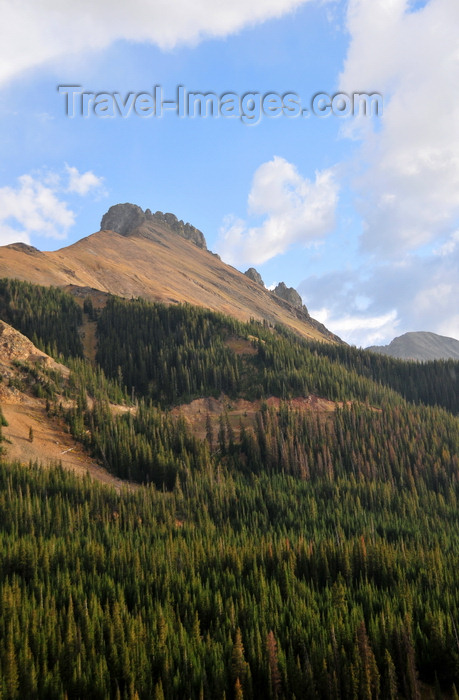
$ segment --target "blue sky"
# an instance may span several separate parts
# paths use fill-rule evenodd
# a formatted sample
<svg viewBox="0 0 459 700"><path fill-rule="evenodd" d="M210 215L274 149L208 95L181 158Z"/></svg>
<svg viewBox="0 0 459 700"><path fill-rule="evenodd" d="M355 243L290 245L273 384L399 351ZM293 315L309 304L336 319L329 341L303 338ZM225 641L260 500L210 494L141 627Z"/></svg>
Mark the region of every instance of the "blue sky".
<svg viewBox="0 0 459 700"><path fill-rule="evenodd" d="M81 0L66 7L57 0L17 3L4 1L2 23L11 30L0 48L0 245L22 239L42 249L57 249L97 230L103 213L114 203L129 201L154 210L170 211L204 231L209 247L241 271L255 265L268 286L283 281L299 290L310 312L346 340L358 345L386 342L408 330L428 330L459 338L459 39L459 5L456 0L413 2L406 0L279 0L161 1ZM58 85L80 85L85 92L120 94L151 92L156 84L162 86L165 99L173 99L178 84L190 92L296 94L305 107L315 93L377 92L383 96L384 111L380 117L263 117L254 125L237 118L181 118L170 111L161 118L137 116L102 118L89 109L89 116L69 118Z"/></svg>

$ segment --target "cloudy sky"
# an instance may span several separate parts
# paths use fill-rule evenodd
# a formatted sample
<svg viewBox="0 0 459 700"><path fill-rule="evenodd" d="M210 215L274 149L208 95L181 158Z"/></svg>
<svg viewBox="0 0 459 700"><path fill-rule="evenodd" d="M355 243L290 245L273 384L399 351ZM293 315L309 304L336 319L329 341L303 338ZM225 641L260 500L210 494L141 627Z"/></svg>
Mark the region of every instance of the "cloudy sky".
<svg viewBox="0 0 459 700"><path fill-rule="evenodd" d="M95 0L41 0L3 0L1 7L0 84L0 245L22 240L43 249L57 249L97 230L103 213L113 203L129 201L153 210L170 211L204 231L209 247L241 271L255 265L268 287L282 280L299 290L310 312L346 340L357 345L382 344L408 330L427 330L459 338L459 5L457 0L248 0ZM232 95L233 112L205 118L180 116L175 109L152 110L154 86L165 101L175 102L178 85L187 93L213 93L221 106L223 95ZM343 108L344 114L311 114L311 98L317 94L380 93L383 105L382 115L362 116ZM97 99L70 98L60 86L81 86L73 90L100 95ZM264 112L260 107L262 98L269 93ZM66 114L67 106L75 109L73 118Z"/></svg>

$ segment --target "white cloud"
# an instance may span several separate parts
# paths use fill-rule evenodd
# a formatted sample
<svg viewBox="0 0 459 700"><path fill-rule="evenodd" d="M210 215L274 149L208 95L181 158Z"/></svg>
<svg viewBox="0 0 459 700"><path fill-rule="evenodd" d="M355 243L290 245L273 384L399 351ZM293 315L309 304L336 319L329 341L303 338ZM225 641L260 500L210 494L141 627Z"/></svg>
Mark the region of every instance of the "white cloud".
<svg viewBox="0 0 459 700"><path fill-rule="evenodd" d="M249 216L265 218L260 225L251 226L241 219L227 218L222 227L217 249L223 259L237 265L248 264L260 264L284 252L294 243L311 244L318 241L327 233L333 229L335 211L338 198L338 188L331 169L317 172L314 182L302 177L293 164L276 155L271 161L262 164L255 173L248 199Z"/></svg>
<svg viewBox="0 0 459 700"><path fill-rule="evenodd" d="M384 96L384 116L376 123L365 118L350 120L342 134L357 140L353 186L356 204L364 220L359 263L354 270L338 270L305 280L298 286L307 307L335 332L349 342L364 346L387 343L395 336L408 331L425 330L459 338L459 274L459 93L456 88L459 83L459 3L455 0L430 0L418 9L408 0L349 0L347 17L350 45L338 88L344 92L381 92Z"/></svg>
<svg viewBox="0 0 459 700"><path fill-rule="evenodd" d="M435 255L445 256L453 254L459 246L459 229L458 231L454 231L451 235L438 249L434 250Z"/></svg>
<svg viewBox="0 0 459 700"><path fill-rule="evenodd" d="M3 35L0 47L0 83L10 79L20 72L68 54L105 48L114 41L121 39L138 42L152 42L165 50L180 44L194 44L206 37L222 37L239 30L245 26L283 15L310 0L217 0L133 0L129 4L122 0L81 0L69 3L58 0L25 1L5 0L2 4L2 25L9 28Z"/></svg>
<svg viewBox="0 0 459 700"><path fill-rule="evenodd" d="M77 168L65 165L69 178L69 182L67 190L68 192L75 193L81 196L84 196L92 190L101 188L103 185L103 178L96 176L91 170L80 174Z"/></svg>
<svg viewBox="0 0 459 700"><path fill-rule="evenodd" d="M0 218L0 246L21 242L22 243L30 244L30 237L28 232L23 230L18 230L7 224Z"/></svg>
<svg viewBox="0 0 459 700"><path fill-rule="evenodd" d="M381 315L375 316L361 315L357 314L353 315L347 314L334 317L332 310L325 308L310 310L311 316L315 318L328 327L336 334L350 344L360 347L366 347L370 345L374 345L385 344L387 338L392 339L398 333L397 329L399 322L397 315L397 311L393 310Z"/></svg>
<svg viewBox="0 0 459 700"><path fill-rule="evenodd" d="M54 172L48 172L43 175L34 175L26 174L19 177L16 186L5 186L0 188L0 246L19 241L29 243L32 236L37 235L58 239L64 239L75 222L75 214L70 208L68 203L61 198L62 194L66 192L74 192L80 195L85 195L94 187L100 188L102 179L97 177L90 171L80 174L76 168L66 166L66 177Z"/></svg>
<svg viewBox="0 0 459 700"><path fill-rule="evenodd" d="M455 245L447 255L436 254L424 256L414 254L405 256L399 262L383 261L371 267L362 265L360 269L330 272L319 276L312 276L301 283L298 288L312 316L317 318L348 342L365 347L372 344L386 344L396 336L409 331L430 331L459 339L459 318L457 301L459 297L459 245ZM363 297L365 301L364 307L360 301Z"/></svg>
<svg viewBox="0 0 459 700"><path fill-rule="evenodd" d="M340 89L346 92L369 90L382 92L384 96L384 114L376 131L369 128L368 119L355 120L350 124L351 136L363 138L363 145L358 154L359 165L367 164L355 183L364 220L363 249L388 256L399 256L401 252L417 249L449 234L459 215L459 93L456 88L459 83L459 3L455 0L431 0L422 9L412 12L408 0L389 0L377 3L372 0L349 0L348 25L351 41L343 72L340 78Z"/></svg>

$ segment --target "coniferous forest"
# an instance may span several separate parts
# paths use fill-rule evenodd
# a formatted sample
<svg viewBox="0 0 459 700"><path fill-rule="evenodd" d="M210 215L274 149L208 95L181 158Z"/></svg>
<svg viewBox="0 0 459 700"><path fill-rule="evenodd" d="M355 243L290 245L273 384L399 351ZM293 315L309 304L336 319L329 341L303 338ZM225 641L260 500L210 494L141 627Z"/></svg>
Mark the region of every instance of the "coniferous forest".
<svg viewBox="0 0 459 700"><path fill-rule="evenodd" d="M40 349L52 355L61 354L66 357L83 356L83 349L78 329L82 322L82 310L70 295L55 287L44 287L12 279L0 279L0 318L28 337Z"/></svg>
<svg viewBox="0 0 459 700"><path fill-rule="evenodd" d="M96 366L81 358L77 315L69 324L65 348L53 347L69 364L72 376L64 386L51 374L45 379L49 412L65 419L72 434L107 468L128 482L120 492L54 468L10 464L0 425L0 683L1 698L156 698L254 698L379 699L457 698L459 686L459 472L458 363L407 363L345 347L308 344L283 330L254 322L245 324L203 309L111 299L97 316L98 346ZM200 438L170 409L198 397L222 395L260 401L260 411L234 429L226 414ZM52 348L57 338L47 334L48 313L55 318L72 304L52 290L15 285L9 314L19 309L23 332ZM293 408L288 399L312 394L331 400L335 407L325 415ZM42 314L36 328L26 309L40 295ZM41 379L32 368L23 367L24 383L32 390ZM250 352L235 353L233 339L238 338ZM270 395L282 400L275 406L267 404Z"/></svg>

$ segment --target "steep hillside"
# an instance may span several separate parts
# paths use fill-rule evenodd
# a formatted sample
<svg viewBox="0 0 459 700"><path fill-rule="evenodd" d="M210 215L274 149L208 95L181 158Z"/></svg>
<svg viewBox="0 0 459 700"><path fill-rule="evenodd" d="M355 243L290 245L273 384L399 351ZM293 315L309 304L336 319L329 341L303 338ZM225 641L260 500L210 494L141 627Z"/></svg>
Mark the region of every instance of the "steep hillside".
<svg viewBox="0 0 459 700"><path fill-rule="evenodd" d="M66 385L71 371L41 351L26 337L4 322L0 320L0 405L7 424L3 430L5 456L10 460L25 464L36 461L42 465L62 464L63 468L81 476L90 473L92 477L99 481L119 488L122 482L97 463L70 434L62 419L46 410L47 400L53 393L62 391Z"/></svg>
<svg viewBox="0 0 459 700"><path fill-rule="evenodd" d="M385 346L372 346L366 349L371 351L401 359L424 361L447 359L459 360L459 341L452 338L443 336L430 332L408 332L392 340L391 343Z"/></svg>
<svg viewBox="0 0 459 700"><path fill-rule="evenodd" d="M133 227L130 231L131 209L126 213L125 207L134 205L117 205L120 209L109 217L111 209L102 220L123 232L100 231L81 240L70 246L54 252L42 252L23 244L14 244L0 248L0 277L13 277L43 285L85 287L129 298L141 296L147 299L169 303L185 302L224 313L245 321L251 319L264 320L271 324L281 323L305 338L335 342L341 342L321 324L310 317L305 307L297 307L256 283L206 249L193 226L166 218L173 215L142 215L134 208Z"/></svg>

